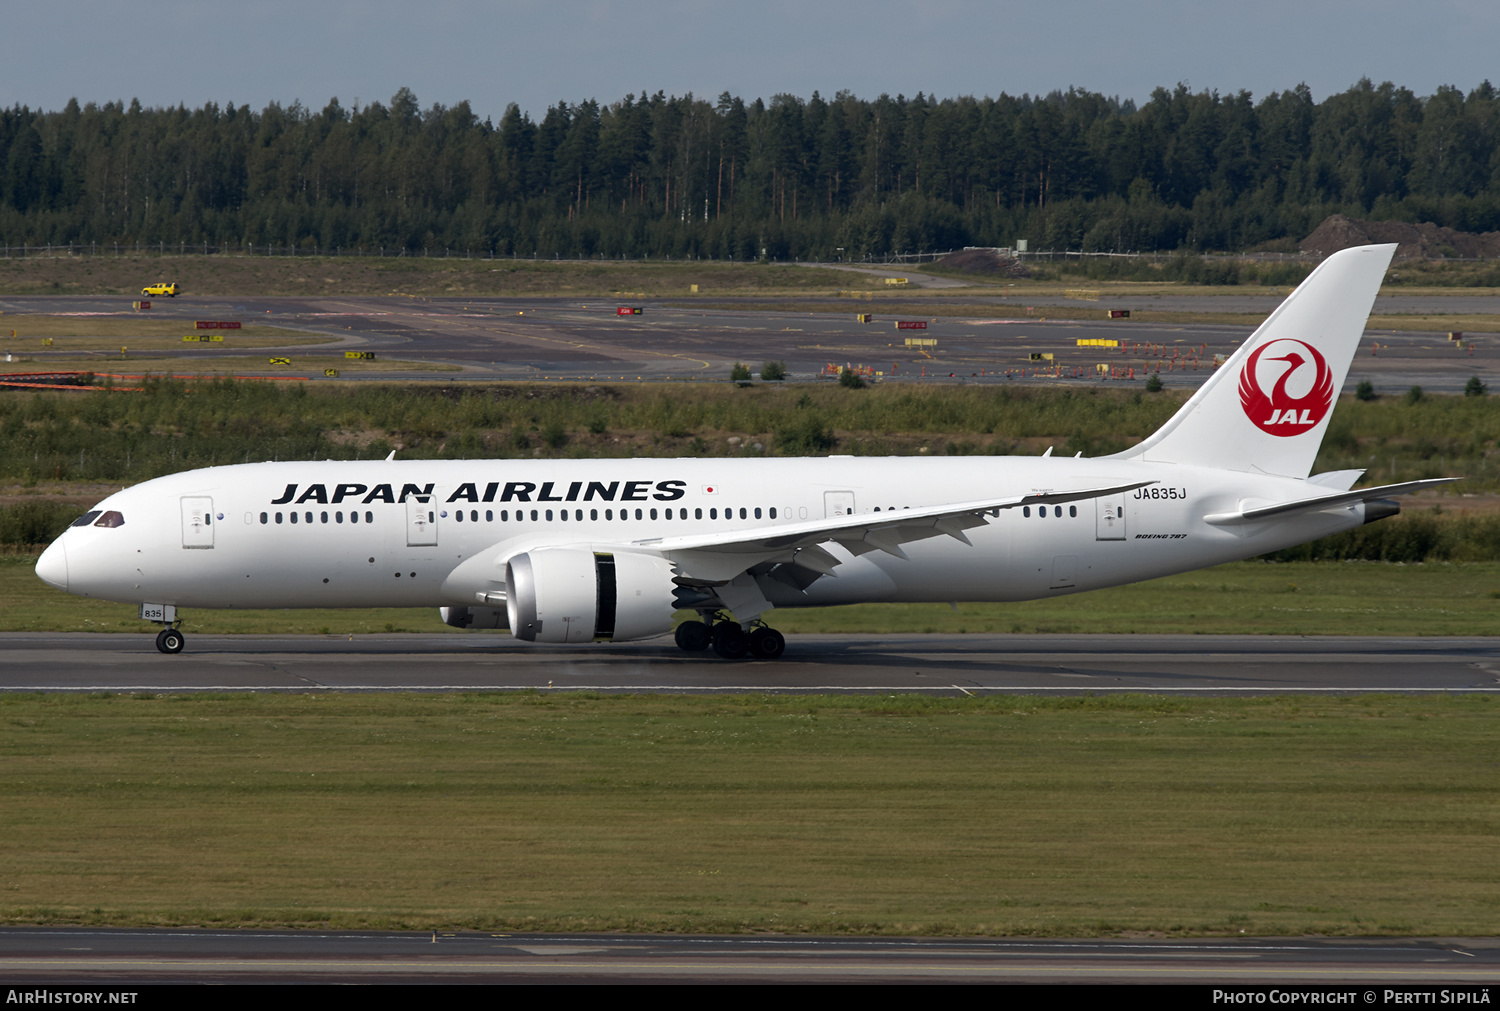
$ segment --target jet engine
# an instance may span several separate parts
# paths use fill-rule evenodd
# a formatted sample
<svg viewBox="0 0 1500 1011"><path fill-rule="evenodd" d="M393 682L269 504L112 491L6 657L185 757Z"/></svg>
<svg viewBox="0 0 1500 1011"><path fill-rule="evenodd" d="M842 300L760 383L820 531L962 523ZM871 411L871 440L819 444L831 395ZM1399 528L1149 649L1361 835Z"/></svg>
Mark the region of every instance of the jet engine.
<svg viewBox="0 0 1500 1011"><path fill-rule="evenodd" d="M658 557L644 554L595 552L587 548L541 548L512 557L506 564L506 606L512 634L523 640L553 643L586 642L598 639L621 641L648 638L672 631L675 605L672 563Z"/></svg>

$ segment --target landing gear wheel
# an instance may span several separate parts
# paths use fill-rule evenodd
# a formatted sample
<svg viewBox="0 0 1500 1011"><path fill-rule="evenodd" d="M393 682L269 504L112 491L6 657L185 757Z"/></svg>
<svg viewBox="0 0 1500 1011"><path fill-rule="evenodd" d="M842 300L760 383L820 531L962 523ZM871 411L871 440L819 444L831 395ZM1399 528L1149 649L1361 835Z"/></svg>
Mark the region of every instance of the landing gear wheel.
<svg viewBox="0 0 1500 1011"><path fill-rule="evenodd" d="M712 636L712 645L715 653L724 659L739 659L745 657L749 649L749 638L736 622L724 621L714 626Z"/></svg>
<svg viewBox="0 0 1500 1011"><path fill-rule="evenodd" d="M785 640L783 635L774 629L763 626L754 630L749 637L749 652L754 658L764 660L773 660L779 657L785 650Z"/></svg>
<svg viewBox="0 0 1500 1011"><path fill-rule="evenodd" d="M156 638L156 649L165 654L173 654L180 653L185 645L185 637L176 629L168 628L162 630Z"/></svg>
<svg viewBox="0 0 1500 1011"><path fill-rule="evenodd" d="M675 640L678 647L687 651L700 651L708 648L712 637L709 627L701 621L685 621L677 626L675 633Z"/></svg>

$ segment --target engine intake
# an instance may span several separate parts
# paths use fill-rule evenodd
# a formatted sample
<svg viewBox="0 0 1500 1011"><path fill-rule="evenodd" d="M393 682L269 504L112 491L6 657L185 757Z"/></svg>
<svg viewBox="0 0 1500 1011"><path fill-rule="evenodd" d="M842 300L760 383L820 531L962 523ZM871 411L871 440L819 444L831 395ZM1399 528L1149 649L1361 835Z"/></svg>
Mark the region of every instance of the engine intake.
<svg viewBox="0 0 1500 1011"><path fill-rule="evenodd" d="M588 642L596 639L619 641L648 638L672 631L675 606L671 563L653 555L597 552L584 548L542 548L511 557L506 566L506 603L509 625L517 639L553 643Z"/></svg>

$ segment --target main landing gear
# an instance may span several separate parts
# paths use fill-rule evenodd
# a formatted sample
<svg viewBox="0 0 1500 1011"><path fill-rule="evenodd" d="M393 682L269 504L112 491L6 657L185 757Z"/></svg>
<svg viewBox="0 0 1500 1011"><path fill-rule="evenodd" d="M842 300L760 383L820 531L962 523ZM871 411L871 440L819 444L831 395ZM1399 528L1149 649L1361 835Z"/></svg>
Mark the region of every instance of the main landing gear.
<svg viewBox="0 0 1500 1011"><path fill-rule="evenodd" d="M688 651L700 651L711 647L716 654L726 659L740 659L748 657L761 660L775 660L785 651L785 640L783 634L757 621L748 632L737 622L721 618L710 625L704 621L687 621L678 625L675 634L677 646Z"/></svg>

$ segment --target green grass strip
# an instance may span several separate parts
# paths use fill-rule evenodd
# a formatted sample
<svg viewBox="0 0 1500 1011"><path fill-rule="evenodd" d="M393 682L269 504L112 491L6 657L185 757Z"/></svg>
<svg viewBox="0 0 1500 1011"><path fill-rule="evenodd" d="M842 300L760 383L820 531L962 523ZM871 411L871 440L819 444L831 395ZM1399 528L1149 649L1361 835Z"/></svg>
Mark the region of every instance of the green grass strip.
<svg viewBox="0 0 1500 1011"><path fill-rule="evenodd" d="M0 921L117 924L995 935L1487 935L1496 932L1500 877L1494 858L1500 826L1500 703L1486 697L1281 699L802 697L599 697L538 695L0 696L0 799L8 842L0 852Z"/></svg>

